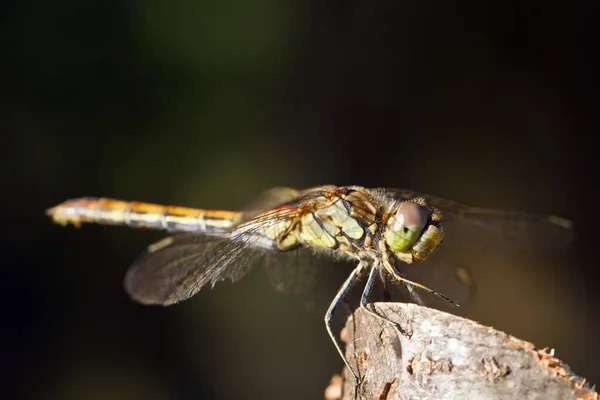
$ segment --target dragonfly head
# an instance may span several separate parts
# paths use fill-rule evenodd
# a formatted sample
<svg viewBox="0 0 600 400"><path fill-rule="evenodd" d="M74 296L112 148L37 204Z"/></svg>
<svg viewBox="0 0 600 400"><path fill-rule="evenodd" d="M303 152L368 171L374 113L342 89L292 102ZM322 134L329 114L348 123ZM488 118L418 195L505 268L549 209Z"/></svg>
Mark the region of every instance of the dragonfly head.
<svg viewBox="0 0 600 400"><path fill-rule="evenodd" d="M423 198L416 198L411 200L401 203L396 210L387 221L386 228L384 236L388 245L399 259L409 264L415 262L421 261L427 258L438 246L441 242L444 235L443 228L441 224L441 213L436 209L428 206Z"/></svg>

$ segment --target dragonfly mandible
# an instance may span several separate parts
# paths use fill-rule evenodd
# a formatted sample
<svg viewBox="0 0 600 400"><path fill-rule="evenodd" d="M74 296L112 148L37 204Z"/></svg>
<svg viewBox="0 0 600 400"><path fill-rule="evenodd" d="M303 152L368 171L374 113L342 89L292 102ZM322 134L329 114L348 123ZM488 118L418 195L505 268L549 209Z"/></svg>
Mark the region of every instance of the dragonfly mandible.
<svg viewBox="0 0 600 400"><path fill-rule="evenodd" d="M331 325L335 310L354 284L362 278L367 278L360 299L360 307L404 332L400 326L370 306L373 286L378 280L402 282L415 302L422 303L417 288L443 299L453 306L459 306L454 301L431 288L407 278L401 269L403 265L424 261L439 247L447 235L468 235L476 241L482 230L501 231L519 246L530 247L538 241L545 242L550 234L571 229L570 221L558 217L508 212L466 206L456 202L407 190L328 185L303 190L276 188L267 191L245 211L206 210L100 198L82 198L69 200L48 210L47 214L58 224L79 226L83 223L122 225L139 228L153 228L179 233L152 244L128 270L124 283L126 290L134 300L144 304L170 305L188 299L205 286L225 279L238 280L248 272L262 255L278 255L301 249L353 261L355 267L334 297L325 315L326 329L343 361L358 381L358 377L344 353ZM446 233L445 225L458 227L455 231ZM275 261L271 268L280 268Z"/></svg>

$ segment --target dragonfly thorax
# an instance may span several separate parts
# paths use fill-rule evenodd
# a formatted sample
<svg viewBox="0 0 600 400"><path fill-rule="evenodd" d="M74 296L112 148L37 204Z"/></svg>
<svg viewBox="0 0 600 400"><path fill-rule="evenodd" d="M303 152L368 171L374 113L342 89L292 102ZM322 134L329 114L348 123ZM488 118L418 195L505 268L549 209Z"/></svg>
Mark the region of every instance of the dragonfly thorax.
<svg viewBox="0 0 600 400"><path fill-rule="evenodd" d="M325 196L320 196L313 201L304 203L295 209L296 213L295 223L287 222L285 227L280 223L277 241L279 250L287 250L299 245L311 248L330 250L357 259L375 259L388 258L390 252L404 262L409 263L425 259L436 248L443 238L443 232L440 222L441 216L438 211L427 206L422 198L401 202L388 198L379 198L361 188L339 188Z"/></svg>

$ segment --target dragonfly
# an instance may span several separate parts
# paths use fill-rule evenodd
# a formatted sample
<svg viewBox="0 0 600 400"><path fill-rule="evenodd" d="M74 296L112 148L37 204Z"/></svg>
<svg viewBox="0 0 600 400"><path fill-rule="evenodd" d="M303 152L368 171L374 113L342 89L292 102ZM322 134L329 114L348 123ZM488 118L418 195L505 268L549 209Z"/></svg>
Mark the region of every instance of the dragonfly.
<svg viewBox="0 0 600 400"><path fill-rule="evenodd" d="M438 297L452 306L459 305L447 296L406 276L402 267L426 261L438 248L463 240L474 242L488 232L499 234L503 243L526 247L549 242L551 234L559 235L560 241L571 227L571 221L559 217L512 212L467 206L457 202L409 190L326 185L302 190L281 187L268 190L244 211L211 210L88 197L72 199L47 210L47 214L58 224L80 226L84 223L123 225L135 228L152 228L177 233L150 245L128 270L124 282L125 289L134 300L142 304L171 305L190 298L203 287L227 279L237 281L257 264L263 263L278 286L289 286L289 276L281 272L290 261L297 262L297 257L283 257L304 249L313 254L352 261L354 267L331 301L324 318L326 329L339 354L358 382L359 378L343 351L341 343L333 332L332 322L335 311L357 282L366 280L360 296L360 307L406 334L399 324L377 311L372 300L374 285L378 282L400 282L414 301L423 304L417 289Z"/></svg>

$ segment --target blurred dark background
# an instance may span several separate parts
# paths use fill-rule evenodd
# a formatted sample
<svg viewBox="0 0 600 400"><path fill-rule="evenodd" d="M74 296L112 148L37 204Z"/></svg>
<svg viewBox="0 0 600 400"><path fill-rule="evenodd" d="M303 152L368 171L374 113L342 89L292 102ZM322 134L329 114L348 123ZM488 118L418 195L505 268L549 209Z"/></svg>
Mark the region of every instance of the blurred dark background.
<svg viewBox="0 0 600 400"><path fill-rule="evenodd" d="M116 227L88 226L78 230L56 226L43 214L45 209L70 197L101 196L207 208L240 209L266 188L281 185L304 188L320 184L405 187L482 206L564 215L574 220L577 238L567 254L541 266L501 264L476 273L481 299L471 310L470 317L545 347L549 346L579 374L599 383L597 224L597 148L592 137L597 127L596 7L578 3L517 2L321 1L120 2L60 0L3 2L0 18L2 88L0 92L2 239L0 351L0 397L26 399L157 399L321 398L330 377L343 366L323 327L322 316L306 313L295 301L272 290L262 275L254 273L236 284L222 283L173 308L151 308L131 303L121 285L126 269L144 247L164 234Z"/></svg>

